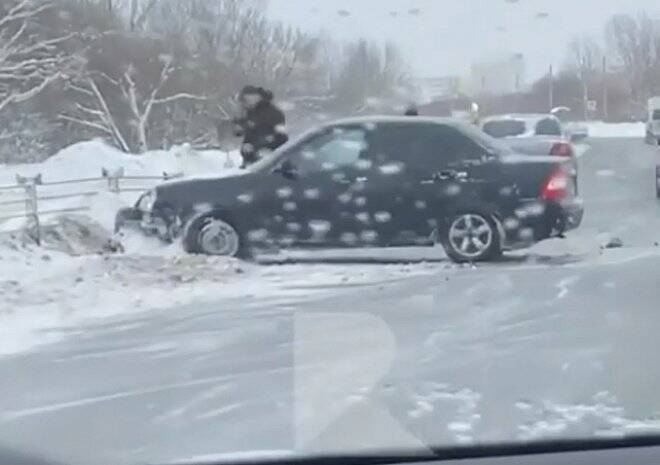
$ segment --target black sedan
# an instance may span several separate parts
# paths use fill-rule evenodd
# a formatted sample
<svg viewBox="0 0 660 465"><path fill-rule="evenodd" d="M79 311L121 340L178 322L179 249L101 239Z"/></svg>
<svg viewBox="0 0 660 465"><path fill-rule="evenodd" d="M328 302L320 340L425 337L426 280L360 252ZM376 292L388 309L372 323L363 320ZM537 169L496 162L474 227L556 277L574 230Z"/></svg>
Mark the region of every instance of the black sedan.
<svg viewBox="0 0 660 465"><path fill-rule="evenodd" d="M442 244L450 258L458 263L496 259L503 251L562 234L579 226L584 212L577 194L577 176L565 157L520 155L470 125L447 119L371 117L339 121L309 132L237 175L194 179L166 183L145 194L133 208L121 210L117 216L117 228L135 222L145 232L169 241L180 237L186 252L226 256L249 257L255 247L379 247Z"/></svg>

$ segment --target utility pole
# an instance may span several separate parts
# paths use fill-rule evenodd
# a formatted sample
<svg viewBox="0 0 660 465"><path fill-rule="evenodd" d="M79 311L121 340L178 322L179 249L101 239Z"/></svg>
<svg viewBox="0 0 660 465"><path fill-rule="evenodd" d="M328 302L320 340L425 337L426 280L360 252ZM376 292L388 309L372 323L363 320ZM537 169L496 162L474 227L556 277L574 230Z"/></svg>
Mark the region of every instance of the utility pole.
<svg viewBox="0 0 660 465"><path fill-rule="evenodd" d="M554 107L554 80L553 67L554 66L550 65L549 70L549 111L551 111Z"/></svg>
<svg viewBox="0 0 660 465"><path fill-rule="evenodd" d="M584 69L582 71L583 100L584 121L589 121L589 106L588 108L589 101L588 84L587 86L586 73Z"/></svg>
<svg viewBox="0 0 660 465"><path fill-rule="evenodd" d="M608 90L607 67L607 57L604 56L603 59L602 80L603 78L603 117L604 121L607 121L609 116L608 113L609 113Z"/></svg>

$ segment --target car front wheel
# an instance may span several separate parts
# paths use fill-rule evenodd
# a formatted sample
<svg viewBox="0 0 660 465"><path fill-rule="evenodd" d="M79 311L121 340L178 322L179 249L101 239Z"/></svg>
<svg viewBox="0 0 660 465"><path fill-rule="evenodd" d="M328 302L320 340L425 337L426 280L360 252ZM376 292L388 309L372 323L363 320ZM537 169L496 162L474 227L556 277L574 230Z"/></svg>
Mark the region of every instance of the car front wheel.
<svg viewBox="0 0 660 465"><path fill-rule="evenodd" d="M455 215L449 220L442 239L445 250L450 259L457 263L466 263L493 260L500 257L502 252L499 231L493 219L486 215L474 212L468 212Z"/></svg>
<svg viewBox="0 0 660 465"><path fill-rule="evenodd" d="M202 254L214 256L219 256L245 258L250 258L250 254L242 236L234 226L217 215L210 214L194 218L190 221L185 229L182 242L185 251L194 254Z"/></svg>

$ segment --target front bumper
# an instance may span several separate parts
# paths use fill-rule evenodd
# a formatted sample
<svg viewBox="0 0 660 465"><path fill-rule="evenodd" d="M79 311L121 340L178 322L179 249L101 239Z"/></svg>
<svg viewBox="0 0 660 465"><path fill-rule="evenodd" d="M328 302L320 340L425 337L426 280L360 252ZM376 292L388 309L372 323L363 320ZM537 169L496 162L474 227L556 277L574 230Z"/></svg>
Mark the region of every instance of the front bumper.
<svg viewBox="0 0 660 465"><path fill-rule="evenodd" d="M576 229L581 225L584 215L583 203L580 197L560 202L545 202L534 199L523 202L520 207L515 210L515 217L503 220L505 232L505 247L511 249L528 246L534 243L553 237L561 237L566 232Z"/></svg>
<svg viewBox="0 0 660 465"><path fill-rule="evenodd" d="M116 215L115 220L115 234L125 229L138 230L148 236L156 236L167 243L171 241L175 238L177 228L175 223L159 215L143 211L136 207L121 208Z"/></svg>

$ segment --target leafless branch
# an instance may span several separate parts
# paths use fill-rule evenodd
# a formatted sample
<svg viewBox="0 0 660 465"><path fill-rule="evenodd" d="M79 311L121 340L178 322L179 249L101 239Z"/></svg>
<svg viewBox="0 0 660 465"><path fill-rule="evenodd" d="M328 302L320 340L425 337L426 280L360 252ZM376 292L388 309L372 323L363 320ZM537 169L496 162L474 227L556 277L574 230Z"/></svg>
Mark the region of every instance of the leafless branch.
<svg viewBox="0 0 660 465"><path fill-rule="evenodd" d="M163 104L186 99L191 100L204 101L208 100L207 97L196 95L184 93L177 94L162 98L158 98L153 100L153 104Z"/></svg>
<svg viewBox="0 0 660 465"><path fill-rule="evenodd" d="M100 131L112 136L114 135L112 131L104 125L98 123L85 120L73 117L68 115L63 114L58 116L58 119L70 122L90 128Z"/></svg>

